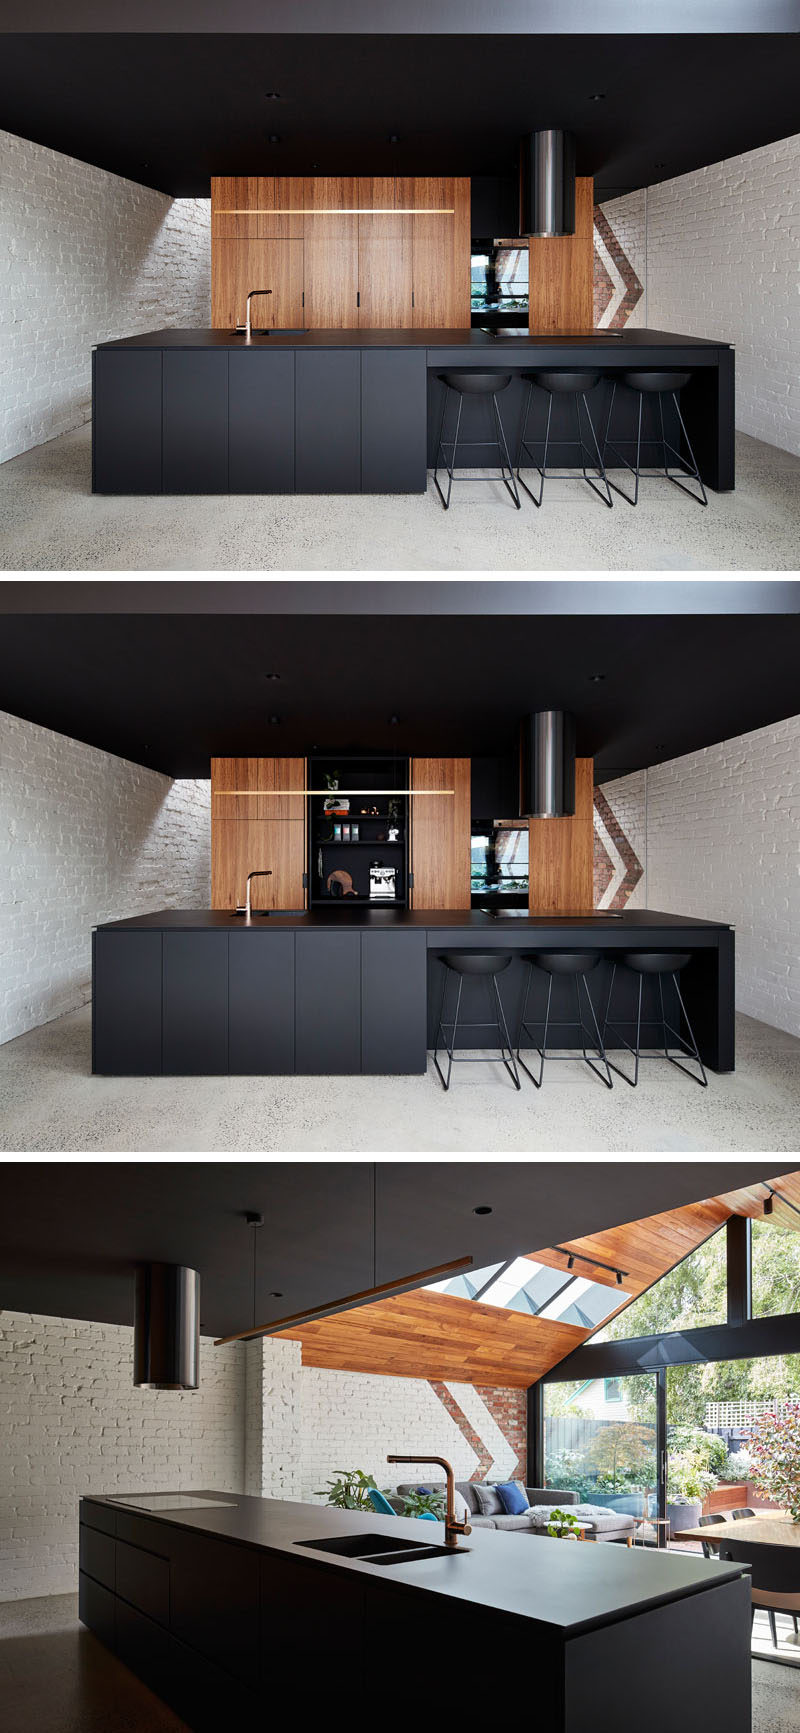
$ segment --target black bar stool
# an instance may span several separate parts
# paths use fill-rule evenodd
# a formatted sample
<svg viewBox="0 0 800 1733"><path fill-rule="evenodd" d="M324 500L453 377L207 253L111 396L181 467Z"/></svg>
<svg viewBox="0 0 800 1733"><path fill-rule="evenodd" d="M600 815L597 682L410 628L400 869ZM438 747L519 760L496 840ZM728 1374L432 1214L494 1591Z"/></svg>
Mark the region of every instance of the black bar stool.
<svg viewBox="0 0 800 1733"><path fill-rule="evenodd" d="M492 477L454 477L457 450L477 446L496 445L500 455L501 478L518 510L521 506L496 395L511 383L511 375L497 372L449 371L438 376L445 388L437 445L434 481L445 510L449 509L453 480L496 479ZM471 441L460 440L460 426L464 396L491 396L497 437L493 440ZM453 439L444 439L445 416L451 392L457 395L458 401L455 435ZM452 446L452 456L450 464L444 455L444 464L449 478L446 498L438 479L439 461L447 446Z"/></svg>
<svg viewBox="0 0 800 1733"><path fill-rule="evenodd" d="M524 375L528 390L517 456L517 479L538 508L542 503L549 445L578 445L581 454L582 477L610 509L613 503L597 438L585 394L597 385L600 374L561 369ZM541 479L538 496L526 483L521 473L522 460L526 454L532 458L531 443L526 436L534 384L548 394L548 405L542 464L532 463ZM576 439L550 439L550 428L554 395L571 394L574 399L577 433ZM584 440L580 414L580 401L583 405L594 448L594 456ZM582 479L573 471L551 473L550 479ZM591 469L596 469L605 492L587 472L587 458Z"/></svg>
<svg viewBox="0 0 800 1733"><path fill-rule="evenodd" d="M582 1059L611 1090L613 1083L586 976L599 962L599 952L564 951L560 952L524 952L521 959L529 965L522 1011L518 1032L517 1060L538 1089L542 1084L545 1059L574 1061L572 1054L547 1054L548 1029L552 1026L580 1028L582 1039ZM539 1074L536 1078L521 1056L520 1045L522 1033L531 1034L532 1030L526 1018L534 967L546 972L549 978L542 1046L535 1048L540 1058ZM552 1019L550 1013L553 979L554 975L571 976L574 982L577 1011L577 1019ZM584 1025L579 984L582 980L595 1034ZM590 1046L596 1049L596 1056L605 1067L605 1076L586 1051L587 1039Z"/></svg>
<svg viewBox="0 0 800 1733"><path fill-rule="evenodd" d="M638 503L641 448L642 444L661 446L663 466L663 476L703 506L707 505L707 495L694 455L680 408L677 393L688 384L692 376L690 372L648 371L624 371L621 376L621 383L639 394L635 467L630 463L609 438L618 380L614 379L603 445L603 462L609 449L635 477L635 489L633 499L616 483L609 483L619 495L634 506ZM692 464L665 437L663 399L665 393L669 393L672 397ZM644 396L658 395L661 434L659 438L642 439L642 419ZM669 470L668 452L682 465L682 473L698 481L701 495L696 494ZM661 479L661 469L645 473L648 478Z"/></svg>
<svg viewBox="0 0 800 1733"><path fill-rule="evenodd" d="M496 977L512 963L512 954L494 951L486 952L466 949L441 953L440 960L445 968L434 1052L434 1063L445 1090L449 1089L453 1063L497 1063L495 1058L457 1058L453 1055L458 1028L495 1028L500 1038L500 1057L517 1089L521 1088ZM489 1020L474 1022L460 1022L460 1011L464 975L482 976L491 981L494 994L494 1016ZM458 977L458 992L453 1020L443 1018L448 981L451 974ZM449 1058L447 1078L443 1075L438 1058L440 1035ZM443 1032L448 1026L452 1031L449 1045Z"/></svg>
<svg viewBox="0 0 800 1733"><path fill-rule="evenodd" d="M610 1019L611 1003L617 967L616 959L613 967L603 1026L603 1042L609 1028L622 1044L635 1058L634 1078L630 1078L616 1065L609 1061L613 1070L634 1088L638 1082L642 1018L642 991L644 975L656 975L658 979L661 1013L660 1019L645 1019L645 1023L661 1028L664 1053L651 1054L647 1057L664 1058L703 1087L707 1087L707 1078L678 982L678 974L690 962L690 953L667 953L629 952L622 955L621 963L639 976L636 1028L636 1044L633 1048ZM663 991L663 975L671 976L689 1035L689 1041L666 1020ZM701 1074L699 1078L669 1052L667 1038L669 1032L680 1044L681 1052L697 1061Z"/></svg>

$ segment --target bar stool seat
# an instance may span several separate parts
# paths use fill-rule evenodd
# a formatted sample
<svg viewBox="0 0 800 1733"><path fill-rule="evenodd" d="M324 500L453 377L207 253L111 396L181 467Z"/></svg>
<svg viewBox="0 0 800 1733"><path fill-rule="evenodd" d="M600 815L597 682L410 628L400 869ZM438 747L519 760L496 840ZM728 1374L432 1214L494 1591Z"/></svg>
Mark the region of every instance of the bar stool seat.
<svg viewBox="0 0 800 1733"><path fill-rule="evenodd" d="M496 395L510 386L512 374L497 371L461 370L447 370L437 376L445 388L438 436L434 474L434 482L445 510L449 509L453 480L476 479L475 477L455 477L456 458L459 449L496 445L500 458L500 477L511 496L517 509L522 509ZM496 435L493 440L470 441L460 440L460 428L464 396L491 397ZM444 431L447 408L451 391L457 395L458 405L454 439L444 439ZM438 480L440 456L449 475L446 497ZM446 450L452 448L451 461L447 461ZM477 479L493 480L495 477L482 477Z"/></svg>
<svg viewBox="0 0 800 1733"><path fill-rule="evenodd" d="M523 951L522 960L529 965L521 1017L517 1034L517 1061L538 1089L542 1085L545 1059L575 1061L573 1054L547 1054L547 1031L553 1026L579 1028L582 1036L582 1059L609 1089L614 1087L586 977L598 964L601 954L596 951L566 951ZM527 1016L530 988L536 968L548 974L548 991L541 1048L536 1046L540 1061L538 1078L526 1064L521 1054L521 1036L532 1032ZM553 978L557 975L572 978L574 982L577 1013L576 1019L553 1019L550 1014ZM582 980L595 1035L584 1023L580 992ZM595 1049L597 1058L605 1067L605 1076L587 1052L587 1038L589 1046Z"/></svg>
<svg viewBox="0 0 800 1733"><path fill-rule="evenodd" d="M663 469L646 473L650 479L666 478L703 506L707 505L707 495L691 445L679 403L677 393L691 382L691 371L647 370L631 369L614 376L613 385L603 444L603 462L608 449L636 477L633 499L615 482L608 483L621 497L634 506L638 503L642 444L660 446ZM609 437L618 381L639 394L635 466L631 464ZM666 439L662 398L667 392L671 395L691 462ZM642 439L643 398L657 394L660 423L660 437ZM681 473L698 482L700 490L699 495L669 470L669 453L681 466Z"/></svg>
<svg viewBox="0 0 800 1733"><path fill-rule="evenodd" d="M661 1017L656 1019L644 1019L645 1023L660 1029L664 1053L652 1053L647 1057L664 1058L702 1087L707 1087L707 1077L680 989L678 975L691 962L691 953L643 952L623 952L620 962L639 977L635 1046L631 1046L610 1018L610 1012L618 962L614 962L603 1024L603 1043L609 1029L635 1059L634 1075L631 1079L619 1066L607 1061L615 1072L633 1087L637 1087L641 1052L642 1004L643 981L645 976L655 976L658 980ZM671 976L689 1039L667 1021L664 1004L663 979L665 975ZM699 1078L668 1050L668 1034L679 1043L681 1054L696 1061L700 1069Z"/></svg>
<svg viewBox="0 0 800 1733"><path fill-rule="evenodd" d="M582 475L571 472L551 472L550 479L583 479L610 509L613 505L598 442L586 396L599 382L600 372L574 369L549 369L523 374L528 387L521 433L517 453L517 479L537 507L541 506L547 470L548 451L550 446L579 446ZM532 443L528 436L528 425L534 386L548 393L548 407L541 466L533 462ZM552 438L550 433L553 397L570 395L574 398L577 435L576 439ZM522 476L522 462L527 455L540 478L538 497ZM594 456L584 440L580 412L582 402L594 449ZM603 490L587 471L587 458L590 469L595 469Z"/></svg>
<svg viewBox="0 0 800 1733"><path fill-rule="evenodd" d="M509 967L513 959L511 952L465 949L440 953L440 960L445 967L433 1058L435 1066L445 1090L449 1089L453 1063L497 1063L496 1057L454 1056L457 1029L495 1029L499 1038L500 1058L517 1090L522 1088L510 1041L505 1015L496 977ZM483 977L490 985L491 1019L466 1022L459 1018L464 976ZM448 981L451 976L458 977L458 989L454 1018L444 1019L444 1012ZM448 1056L447 1078L443 1074L438 1057L440 1037ZM452 1031L449 1043L444 1032L448 1028Z"/></svg>

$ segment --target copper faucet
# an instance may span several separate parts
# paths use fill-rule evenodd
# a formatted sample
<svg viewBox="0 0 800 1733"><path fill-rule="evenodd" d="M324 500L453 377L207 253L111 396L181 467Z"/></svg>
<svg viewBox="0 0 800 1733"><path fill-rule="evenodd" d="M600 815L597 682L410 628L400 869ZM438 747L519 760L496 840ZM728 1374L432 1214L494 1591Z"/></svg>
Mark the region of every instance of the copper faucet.
<svg viewBox="0 0 800 1733"><path fill-rule="evenodd" d="M387 1455L387 1463L424 1464L433 1464L443 1467L446 1475L446 1496L445 1541L447 1546L458 1549L458 1535L468 1536L471 1532L471 1526L467 1520L456 1520L454 1501L455 1484L453 1468L447 1460L437 1455L424 1456L420 1455Z"/></svg>

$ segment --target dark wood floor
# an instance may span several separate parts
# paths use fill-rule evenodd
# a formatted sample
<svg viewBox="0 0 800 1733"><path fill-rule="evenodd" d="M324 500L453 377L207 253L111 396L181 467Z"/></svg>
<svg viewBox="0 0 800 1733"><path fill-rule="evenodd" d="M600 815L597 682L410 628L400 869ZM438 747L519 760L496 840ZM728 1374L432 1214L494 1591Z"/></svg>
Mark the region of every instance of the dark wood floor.
<svg viewBox="0 0 800 1733"><path fill-rule="evenodd" d="M3 1733L190 1733L186 1726L77 1622L77 1594L0 1604L0 1725Z"/></svg>

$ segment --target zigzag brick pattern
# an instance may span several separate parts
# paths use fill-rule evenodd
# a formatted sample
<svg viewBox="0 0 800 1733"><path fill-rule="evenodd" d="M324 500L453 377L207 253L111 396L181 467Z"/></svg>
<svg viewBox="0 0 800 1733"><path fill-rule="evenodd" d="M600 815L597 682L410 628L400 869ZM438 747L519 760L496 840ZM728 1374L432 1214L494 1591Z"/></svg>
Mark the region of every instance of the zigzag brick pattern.
<svg viewBox="0 0 800 1733"><path fill-rule="evenodd" d="M620 910L624 908L643 874L643 868L618 818L602 790L594 787L594 907ZM625 872L611 895L612 883L623 868ZM609 852L606 838L616 852L616 862Z"/></svg>
<svg viewBox="0 0 800 1733"><path fill-rule="evenodd" d="M526 1393L519 1389L475 1386L476 1391L517 1456L517 1462L510 1478L524 1480L526 1469ZM494 1459L491 1451L479 1435L444 1382L429 1379L430 1386L458 1427L466 1441L478 1457L478 1462L469 1479L477 1481L483 1480L492 1468Z"/></svg>
<svg viewBox="0 0 800 1733"><path fill-rule="evenodd" d="M594 327L618 330L624 328L644 292L643 286L600 205L594 205L594 262L593 295ZM617 278L614 283L607 261L611 264Z"/></svg>

